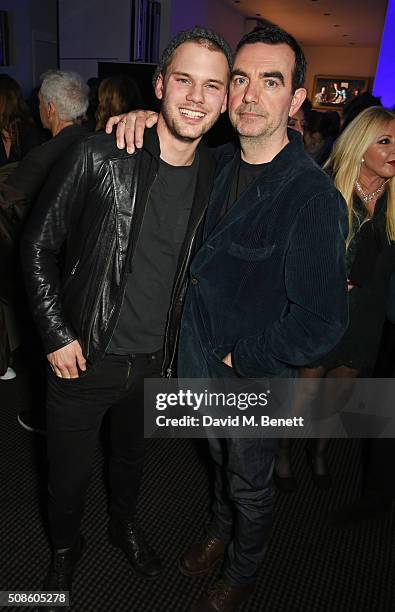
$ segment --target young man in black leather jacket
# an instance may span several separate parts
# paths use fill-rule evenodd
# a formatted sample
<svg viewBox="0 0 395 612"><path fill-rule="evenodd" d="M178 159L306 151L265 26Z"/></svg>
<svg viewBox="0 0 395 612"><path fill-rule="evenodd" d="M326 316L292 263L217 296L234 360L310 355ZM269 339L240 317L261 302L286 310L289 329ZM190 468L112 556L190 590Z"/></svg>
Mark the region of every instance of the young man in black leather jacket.
<svg viewBox="0 0 395 612"><path fill-rule="evenodd" d="M132 155L117 149L114 138L105 134L94 135L75 147L68 158L54 170L39 199L24 236L23 253L26 283L33 311L49 361L47 412L49 475L49 522L54 552L45 589L70 590L73 571L82 551L79 526L99 430L104 414L109 411L111 434L110 484L111 488L109 536L114 545L123 549L135 570L144 577L156 578L162 570L160 559L147 543L135 520L135 509L142 472L144 451L143 424L143 382L146 377L159 376L172 368L178 324L185 290L186 274L197 230L205 212L215 167L211 153L198 143L226 108L226 95L231 62L230 49L223 39L209 30L195 28L178 35L164 52L155 78L155 91L162 104L158 125L147 133L143 148ZM59 267L60 253L64 264Z"/></svg>

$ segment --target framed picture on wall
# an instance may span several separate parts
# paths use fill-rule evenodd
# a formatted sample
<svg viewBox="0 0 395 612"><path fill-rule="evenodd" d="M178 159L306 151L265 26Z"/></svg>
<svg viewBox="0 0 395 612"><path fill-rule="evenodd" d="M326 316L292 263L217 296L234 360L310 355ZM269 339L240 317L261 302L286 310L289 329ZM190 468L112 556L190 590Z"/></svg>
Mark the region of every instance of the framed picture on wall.
<svg viewBox="0 0 395 612"><path fill-rule="evenodd" d="M9 48L9 30L8 11L0 11L0 66L6 66L10 65Z"/></svg>
<svg viewBox="0 0 395 612"><path fill-rule="evenodd" d="M349 100L368 90L369 82L369 77L363 77L327 76L315 76L314 80L312 96L312 104L314 109L327 109L331 108L338 109L342 109Z"/></svg>

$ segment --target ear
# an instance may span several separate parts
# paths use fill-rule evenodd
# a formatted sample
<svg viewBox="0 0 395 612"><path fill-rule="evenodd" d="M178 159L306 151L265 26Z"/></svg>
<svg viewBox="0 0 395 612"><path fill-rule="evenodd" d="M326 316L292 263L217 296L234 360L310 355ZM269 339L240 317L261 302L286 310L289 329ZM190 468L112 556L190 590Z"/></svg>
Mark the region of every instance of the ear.
<svg viewBox="0 0 395 612"><path fill-rule="evenodd" d="M160 100L162 100L164 93L164 78L162 74L163 73L160 73L157 78L155 86L155 93L156 97Z"/></svg>
<svg viewBox="0 0 395 612"><path fill-rule="evenodd" d="M54 104L50 101L47 105L47 114L48 118L55 115L57 112L57 110Z"/></svg>
<svg viewBox="0 0 395 612"><path fill-rule="evenodd" d="M292 99L289 114L292 117L299 109L303 103L306 98L307 94L307 90L304 88L299 88L295 90Z"/></svg>

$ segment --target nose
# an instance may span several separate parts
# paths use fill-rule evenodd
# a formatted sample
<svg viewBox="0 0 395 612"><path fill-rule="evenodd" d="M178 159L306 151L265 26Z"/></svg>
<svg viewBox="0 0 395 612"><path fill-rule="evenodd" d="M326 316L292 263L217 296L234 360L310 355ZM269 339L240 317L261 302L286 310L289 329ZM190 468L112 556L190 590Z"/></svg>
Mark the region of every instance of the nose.
<svg viewBox="0 0 395 612"><path fill-rule="evenodd" d="M191 86L191 87L188 92L187 96L187 100L196 103L203 103L204 101L204 91L202 86L196 83Z"/></svg>
<svg viewBox="0 0 395 612"><path fill-rule="evenodd" d="M258 101L258 91L255 85L250 81L246 87L244 92L243 101L248 104L249 103L257 103Z"/></svg>

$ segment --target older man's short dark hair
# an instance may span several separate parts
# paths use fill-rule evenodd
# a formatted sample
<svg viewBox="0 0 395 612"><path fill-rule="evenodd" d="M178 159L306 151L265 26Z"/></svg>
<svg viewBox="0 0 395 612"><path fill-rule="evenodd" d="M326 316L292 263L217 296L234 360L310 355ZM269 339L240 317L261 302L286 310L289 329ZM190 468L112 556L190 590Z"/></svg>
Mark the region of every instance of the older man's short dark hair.
<svg viewBox="0 0 395 612"><path fill-rule="evenodd" d="M278 44L286 44L293 50L295 57L295 63L292 75L292 85L293 91L303 86L305 78L307 63L303 52L300 46L293 36L275 24L268 23L262 26L257 27L241 39L236 48L236 54L244 46L248 44L262 43L275 45Z"/></svg>
<svg viewBox="0 0 395 612"><path fill-rule="evenodd" d="M173 38L163 52L159 63L153 77L153 85L155 86L157 79L160 74L164 77L176 50L180 45L186 42L193 42L214 51L219 51L223 53L227 60L230 72L232 68L232 52L230 47L223 37L212 30L197 26L193 28L179 32L175 38Z"/></svg>

